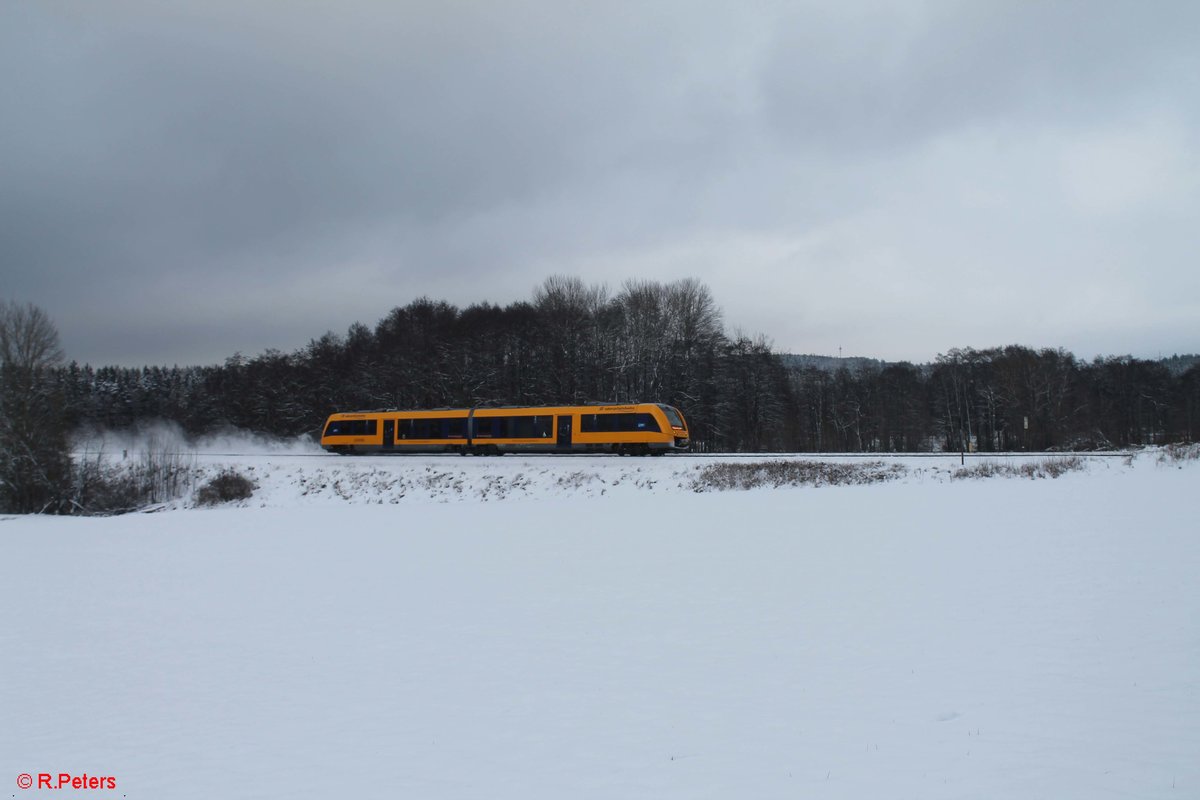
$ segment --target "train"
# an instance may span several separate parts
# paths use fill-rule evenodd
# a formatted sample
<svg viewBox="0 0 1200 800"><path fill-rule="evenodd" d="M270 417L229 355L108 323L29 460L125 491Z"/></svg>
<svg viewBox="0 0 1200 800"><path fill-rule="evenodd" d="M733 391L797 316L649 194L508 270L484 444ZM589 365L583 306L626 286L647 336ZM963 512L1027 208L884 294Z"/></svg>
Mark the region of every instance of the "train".
<svg viewBox="0 0 1200 800"><path fill-rule="evenodd" d="M501 455L505 453L603 453L658 456L671 452L688 451L691 443L687 423L682 413L673 406L657 403L484 407L403 411L394 409L335 413L328 418L322 431L321 447L330 452L345 455L373 453L458 453L464 455Z"/></svg>

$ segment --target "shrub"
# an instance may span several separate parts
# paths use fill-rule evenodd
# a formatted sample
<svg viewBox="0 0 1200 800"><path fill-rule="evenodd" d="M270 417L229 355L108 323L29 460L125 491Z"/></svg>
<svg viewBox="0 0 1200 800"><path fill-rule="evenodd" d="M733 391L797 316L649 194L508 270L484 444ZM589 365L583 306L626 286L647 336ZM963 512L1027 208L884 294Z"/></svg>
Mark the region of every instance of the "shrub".
<svg viewBox="0 0 1200 800"><path fill-rule="evenodd" d="M1200 444L1190 443L1168 444L1160 454L1158 459L1159 463L1173 463L1178 464L1187 461L1191 461L1200 460Z"/></svg>
<svg viewBox="0 0 1200 800"><path fill-rule="evenodd" d="M1077 456L1046 459L1040 462L1030 462L1017 465L992 461L986 461L956 470L950 475L953 480L1001 477L1022 477L1032 479L1047 478L1057 478L1066 473L1085 469L1085 461Z"/></svg>
<svg viewBox="0 0 1200 800"><path fill-rule="evenodd" d="M761 487L848 485L869 484L898 478L906 472L906 468L899 464L886 465L882 462L836 463L813 461L774 460L758 462L722 462L706 465L692 481L692 489L697 492L751 489Z"/></svg>
<svg viewBox="0 0 1200 800"><path fill-rule="evenodd" d="M71 504L75 513L86 515L108 515L126 513L151 505L168 502L185 494L192 486L193 460L163 447L157 447L152 440L151 448L143 452L139 460L130 462L108 463L102 453L86 454L74 465Z"/></svg>
<svg viewBox="0 0 1200 800"><path fill-rule="evenodd" d="M255 488L254 483L243 475L231 469L225 469L198 490L196 494L196 503L203 506L220 504L234 501L245 500L251 497Z"/></svg>

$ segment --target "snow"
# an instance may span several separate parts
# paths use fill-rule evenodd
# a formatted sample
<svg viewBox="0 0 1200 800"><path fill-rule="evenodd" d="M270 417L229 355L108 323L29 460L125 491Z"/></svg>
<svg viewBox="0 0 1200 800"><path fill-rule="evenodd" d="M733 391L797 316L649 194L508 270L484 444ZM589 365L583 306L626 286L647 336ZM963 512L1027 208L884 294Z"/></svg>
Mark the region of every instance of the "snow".
<svg viewBox="0 0 1200 800"><path fill-rule="evenodd" d="M116 776L117 790L84 792L90 797L209 797L664 798L679 797L1174 798L1200 795L1200 590L1200 546L1193 514L1198 462L1161 463L1155 454L1095 460L1057 479L950 480L959 459L900 459L910 470L899 480L873 485L696 493L687 485L703 458L341 458L293 450L240 456L196 455L203 476L234 462L260 485L243 506L97 518L10 517L0 522L0 553L7 568L0 594L0 776L45 772Z"/></svg>

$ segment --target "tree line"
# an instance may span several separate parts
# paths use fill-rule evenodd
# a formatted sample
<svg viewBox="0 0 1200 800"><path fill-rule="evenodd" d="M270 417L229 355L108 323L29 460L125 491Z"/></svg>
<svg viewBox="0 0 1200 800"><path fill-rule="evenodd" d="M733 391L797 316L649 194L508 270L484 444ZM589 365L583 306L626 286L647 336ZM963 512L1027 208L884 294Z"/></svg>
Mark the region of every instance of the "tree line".
<svg viewBox="0 0 1200 800"><path fill-rule="evenodd" d="M329 332L291 354L272 350L252 358L234 355L218 366L133 369L72 364L54 371L54 380L65 400L70 426L127 427L148 419L175 420L190 434L230 427L278 436L315 435L330 412L352 410L661 401L682 408L692 424L693 436L713 450L769 449L781 436L788 387L786 371L763 338L725 332L721 313L707 287L693 278L672 282L628 281L615 293L573 277L556 276L543 281L530 299L502 307L484 302L463 308L423 297L393 310L371 328L356 322L343 336Z"/></svg>
<svg viewBox="0 0 1200 800"><path fill-rule="evenodd" d="M1107 356L1085 363L1062 349L1036 349L1014 346L985 349L952 349L928 365L868 363L849 369L798 368L790 371L792 449L801 451L880 452L953 451L964 450L984 452L1108 449L1175 442L1195 442L1200 431L1200 365L1193 363L1181 372L1166 362Z"/></svg>
<svg viewBox="0 0 1200 800"><path fill-rule="evenodd" d="M673 282L627 281L616 293L573 277L554 276L539 285L530 299L504 306L482 303L463 308L423 297L393 310L371 328L356 322L344 334L326 333L293 353L270 350L249 359L237 353L218 366L130 368L63 364L57 334L45 313L33 306L0 305L0 510L41 510L51 486L71 469L65 454L67 432L83 427L123 429L151 420L172 420L192 435L232 427L274 436L316 435L328 413L347 410L645 401L670 403L685 412L697 449L727 452L900 452L967 449L985 451L1111 448L1197 439L1200 422L1200 366L1116 357L1083 362L1061 349L1002 348L949 350L930 364L801 359L776 355L767 339L725 330L720 310L707 287L693 278Z"/></svg>
<svg viewBox="0 0 1200 800"><path fill-rule="evenodd" d="M425 297L394 309L372 328L356 322L343 336L328 332L292 354L271 350L250 359L236 354L219 366L134 369L72 365L56 370L53 381L66 402L67 425L125 428L151 418L173 420L191 434L232 427L275 436L314 435L330 412L356 409L453 407L604 402L664 402L681 408L701 449L729 452L898 452L966 449L986 452L1059 449L1092 449L1195 440L1200 419L1197 367L1112 356L1085 363L1062 349L1001 348L949 350L930 364L888 363L867 359L831 359L817 367L805 359L778 356L765 338L725 332L720 310L707 287L692 278L675 282L629 281L616 294L573 277L550 277L526 300L503 307L486 303L461 308Z"/></svg>

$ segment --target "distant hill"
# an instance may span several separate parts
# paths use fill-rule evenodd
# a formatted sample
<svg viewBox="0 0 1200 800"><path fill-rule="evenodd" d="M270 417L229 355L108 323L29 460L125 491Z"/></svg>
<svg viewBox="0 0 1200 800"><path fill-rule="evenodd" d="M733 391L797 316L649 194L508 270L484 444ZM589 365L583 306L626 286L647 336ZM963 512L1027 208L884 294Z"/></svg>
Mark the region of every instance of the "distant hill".
<svg viewBox="0 0 1200 800"><path fill-rule="evenodd" d="M829 372L836 372L844 367L852 372L863 367L881 369L895 362L863 357L840 357L809 354L785 354L778 354L784 366L790 369L814 368ZM1191 354L1177 355L1157 359L1157 363L1163 364L1173 376L1179 376L1200 362L1200 354ZM929 367L929 364L918 364L917 367Z"/></svg>
<svg viewBox="0 0 1200 800"><path fill-rule="evenodd" d="M1160 363L1167 367L1171 374L1176 376L1180 375L1197 364L1200 364L1200 354L1177 355L1160 359Z"/></svg>

